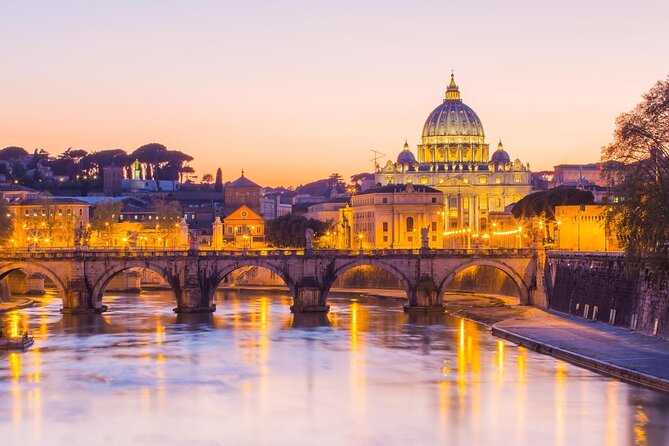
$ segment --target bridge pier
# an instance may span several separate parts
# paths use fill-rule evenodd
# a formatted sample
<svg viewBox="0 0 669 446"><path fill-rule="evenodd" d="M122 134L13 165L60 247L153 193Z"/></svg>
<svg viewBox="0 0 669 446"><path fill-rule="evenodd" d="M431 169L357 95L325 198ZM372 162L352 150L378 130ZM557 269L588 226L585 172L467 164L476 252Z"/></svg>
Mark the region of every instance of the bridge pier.
<svg viewBox="0 0 669 446"><path fill-rule="evenodd" d="M327 291L320 288L315 282L311 280L305 283L295 286L293 295L293 304L290 308L291 312L296 313L305 313L328 312L331 306L325 304L325 300Z"/></svg>
<svg viewBox="0 0 669 446"><path fill-rule="evenodd" d="M408 295L409 303L404 305L404 311L410 313L443 312L443 299L438 288L432 279L428 278L423 278L418 283L414 289L409 290Z"/></svg>
<svg viewBox="0 0 669 446"><path fill-rule="evenodd" d="M59 311L63 314L92 314L105 312L107 310L107 306L105 305L94 303L91 292L87 289L83 287L72 287L65 291L63 302L63 308Z"/></svg>
<svg viewBox="0 0 669 446"><path fill-rule="evenodd" d="M208 294L203 289L198 287L199 288L188 288L183 290L175 291L177 303L177 307L172 310L176 313L210 313L216 311L216 305L212 303L212 300Z"/></svg>

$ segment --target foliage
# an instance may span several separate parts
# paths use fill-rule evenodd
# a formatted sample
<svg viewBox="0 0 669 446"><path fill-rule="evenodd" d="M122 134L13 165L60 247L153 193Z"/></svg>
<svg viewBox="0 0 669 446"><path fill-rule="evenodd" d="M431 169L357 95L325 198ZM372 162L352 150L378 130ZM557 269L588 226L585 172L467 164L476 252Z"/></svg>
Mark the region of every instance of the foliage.
<svg viewBox="0 0 669 446"><path fill-rule="evenodd" d="M201 181L205 184L211 184L214 180L213 174L207 173L203 175Z"/></svg>
<svg viewBox="0 0 669 446"><path fill-rule="evenodd" d="M296 192L299 194L307 194L317 196L322 196L327 197L331 195L333 188L336 193L342 193L346 191L346 185L342 179L342 176L337 173L333 173L328 178L322 179L302 185L296 188Z"/></svg>
<svg viewBox="0 0 669 446"><path fill-rule="evenodd" d="M168 243L175 245L177 244L176 238L180 230L181 209L177 201L173 200L158 199L154 201L154 205L156 216L154 227L155 230L163 247L167 247Z"/></svg>
<svg viewBox="0 0 669 446"><path fill-rule="evenodd" d="M216 192L222 192L223 190L222 172L221 168L218 168L216 172L215 183L215 184L214 188Z"/></svg>
<svg viewBox="0 0 669 446"><path fill-rule="evenodd" d="M119 215L122 208L122 202L109 200L97 204L94 209L92 217L90 221L90 230L96 231L98 235L105 234L108 238L107 242L111 244L111 239L114 227L118 222Z"/></svg>
<svg viewBox="0 0 669 446"><path fill-rule="evenodd" d="M22 158L26 157L29 155L27 151L21 147L13 146L3 148L0 152L0 160L9 161L13 161Z"/></svg>
<svg viewBox="0 0 669 446"><path fill-rule="evenodd" d="M613 143L603 149L603 160L617 162L621 165L622 174L615 175L615 171L608 174L614 198L607 216L607 224L616 226L619 240L629 256L634 257L648 255L666 258L669 241L669 161L669 78L658 82L643 96L643 100L631 111L620 115L616 120Z"/></svg>
<svg viewBox="0 0 669 446"><path fill-rule="evenodd" d="M591 192L582 190L574 187L559 187L557 188L535 192L526 196L521 199L513 206L512 211L513 216L518 219L539 217L543 215L547 220L555 220L555 207L562 205L584 205L594 203L594 198Z"/></svg>
<svg viewBox="0 0 669 446"><path fill-rule="evenodd" d="M329 229L328 223L299 216L289 214L277 218L268 222L266 230L266 238L269 243L278 247L283 247L304 248L306 245L305 233L307 228L311 228L317 236L322 234Z"/></svg>

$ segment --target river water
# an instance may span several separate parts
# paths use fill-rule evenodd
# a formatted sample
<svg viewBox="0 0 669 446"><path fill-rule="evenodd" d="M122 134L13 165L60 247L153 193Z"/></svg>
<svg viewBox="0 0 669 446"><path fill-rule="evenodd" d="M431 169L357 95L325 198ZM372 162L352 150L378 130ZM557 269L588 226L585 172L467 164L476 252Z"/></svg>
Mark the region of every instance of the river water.
<svg viewBox="0 0 669 446"><path fill-rule="evenodd" d="M0 325L17 335L28 329L35 337L35 345L25 353L0 353L0 445L302 445L438 445L669 445L669 397L661 393L622 383L494 338L484 326L447 315L409 316L402 311L401 301L369 298L331 298L332 311L327 315L291 315L289 294L218 290L216 314L210 315L174 315L172 293L160 291L145 292L138 296L104 296L110 311L102 315L60 315L61 302L55 295L41 298L37 307L0 315Z"/></svg>

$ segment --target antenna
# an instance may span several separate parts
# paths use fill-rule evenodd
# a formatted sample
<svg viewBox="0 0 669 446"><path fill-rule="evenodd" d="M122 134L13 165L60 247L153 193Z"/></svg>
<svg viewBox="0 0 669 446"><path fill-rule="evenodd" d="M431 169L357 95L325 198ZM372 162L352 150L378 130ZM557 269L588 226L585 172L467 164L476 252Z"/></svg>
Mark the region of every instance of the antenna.
<svg viewBox="0 0 669 446"><path fill-rule="evenodd" d="M370 149L374 154L374 158L369 161L373 161L373 173L375 173L376 172L378 167L379 167L378 160L381 158L385 157L386 155L378 151L371 149Z"/></svg>

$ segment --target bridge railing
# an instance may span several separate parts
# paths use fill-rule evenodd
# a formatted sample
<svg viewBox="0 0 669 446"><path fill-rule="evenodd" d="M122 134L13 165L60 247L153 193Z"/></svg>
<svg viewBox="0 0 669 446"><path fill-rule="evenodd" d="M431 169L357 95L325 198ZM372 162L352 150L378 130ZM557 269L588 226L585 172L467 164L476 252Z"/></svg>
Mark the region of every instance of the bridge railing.
<svg viewBox="0 0 669 446"><path fill-rule="evenodd" d="M380 249L342 250L336 249L307 251L303 249L267 249L245 250L180 250L158 249L58 249L38 250L22 249L0 250L0 259L9 260L51 259L82 258L143 258L180 257L197 256L202 258L277 257L313 256L336 257L355 257L368 256L373 257L396 256L458 256L511 257L525 257L533 255L536 250L530 249L497 248L447 249Z"/></svg>

